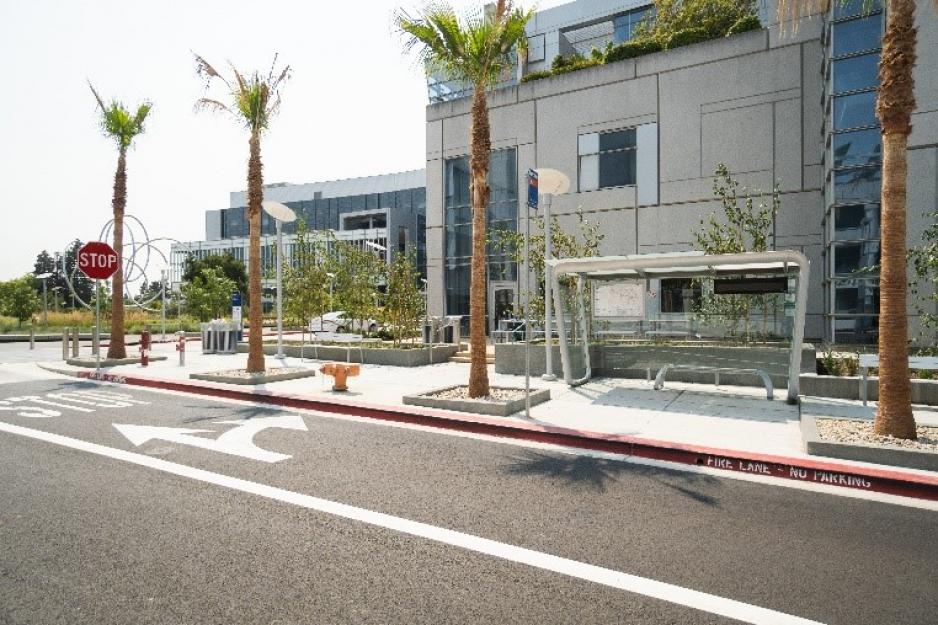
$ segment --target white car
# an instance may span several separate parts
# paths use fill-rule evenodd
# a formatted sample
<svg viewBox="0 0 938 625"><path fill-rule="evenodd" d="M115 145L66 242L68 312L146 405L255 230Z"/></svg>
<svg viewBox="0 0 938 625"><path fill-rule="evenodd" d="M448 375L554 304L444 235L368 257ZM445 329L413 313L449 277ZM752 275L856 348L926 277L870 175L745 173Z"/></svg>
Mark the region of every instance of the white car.
<svg viewBox="0 0 938 625"><path fill-rule="evenodd" d="M320 317L315 317L310 320L309 325L309 331L314 333L325 332L343 333L350 332L359 332L364 328L367 333L375 333L381 325L376 320L370 319L363 320L353 319L346 319L344 311L334 311L325 314Z"/></svg>

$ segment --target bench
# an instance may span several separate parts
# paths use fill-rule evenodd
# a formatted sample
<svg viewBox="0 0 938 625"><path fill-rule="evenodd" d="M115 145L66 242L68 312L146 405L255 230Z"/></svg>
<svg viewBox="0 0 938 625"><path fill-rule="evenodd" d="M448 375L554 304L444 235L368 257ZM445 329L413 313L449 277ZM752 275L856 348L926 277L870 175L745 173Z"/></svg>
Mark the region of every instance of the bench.
<svg viewBox="0 0 938 625"><path fill-rule="evenodd" d="M868 372L869 368L879 368L879 354L859 354L860 383L860 397L864 406L867 406L867 388ZM910 369L938 370L938 357L909 357L908 362Z"/></svg>
<svg viewBox="0 0 938 625"><path fill-rule="evenodd" d="M763 369L749 368L713 367L702 365L684 365L666 364L659 370L655 379L654 386L654 390L661 390L664 386L665 377L668 371L673 369L704 371L714 373L715 379L715 386L719 385L721 373L748 373L755 374L760 376L766 389L767 399L772 401L774 393L774 387L770 376Z"/></svg>

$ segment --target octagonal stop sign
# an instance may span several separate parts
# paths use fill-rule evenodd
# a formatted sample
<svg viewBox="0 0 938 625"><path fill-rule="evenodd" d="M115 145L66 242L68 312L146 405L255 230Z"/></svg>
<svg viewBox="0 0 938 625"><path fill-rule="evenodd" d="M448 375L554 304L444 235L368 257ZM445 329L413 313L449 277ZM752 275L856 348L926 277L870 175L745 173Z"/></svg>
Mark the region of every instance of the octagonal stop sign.
<svg viewBox="0 0 938 625"><path fill-rule="evenodd" d="M120 261L120 257L110 245L105 242L94 241L84 244L79 250L77 256L78 268L91 279L108 279L117 271Z"/></svg>

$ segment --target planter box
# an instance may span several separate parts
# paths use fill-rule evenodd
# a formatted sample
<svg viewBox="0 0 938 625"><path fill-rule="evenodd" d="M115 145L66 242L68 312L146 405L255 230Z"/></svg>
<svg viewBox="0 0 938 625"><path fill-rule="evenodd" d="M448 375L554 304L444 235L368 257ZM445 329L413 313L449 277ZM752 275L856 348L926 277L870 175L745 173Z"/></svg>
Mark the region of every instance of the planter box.
<svg viewBox="0 0 938 625"><path fill-rule="evenodd" d="M226 374L226 372L216 372L194 373L189 376L192 379L242 385L255 385L315 376L315 369L307 369L300 371L278 372L274 369L263 373L252 374L248 377L239 376Z"/></svg>
<svg viewBox="0 0 938 625"><path fill-rule="evenodd" d="M856 400L860 399L860 377L852 377L829 376L812 374L801 374L800 379L800 391L802 395ZM912 402L917 404L938 405L938 380L923 380L916 379L911 380ZM878 378L871 377L867 379L867 397L870 402L878 399Z"/></svg>
<svg viewBox="0 0 938 625"><path fill-rule="evenodd" d="M303 356L309 359L392 366L415 367L446 362L460 349L455 345L437 345L426 347L407 349L358 347L358 345L342 346L310 344L303 347ZM300 346L291 345L283 348L285 356L300 358ZM275 355L277 351L276 345L264 345L264 354ZM247 344L240 344L237 351L245 354L248 350Z"/></svg>
<svg viewBox="0 0 938 625"><path fill-rule="evenodd" d="M525 410L525 398L503 402L496 402L468 399L451 399L429 396L426 394L403 396L404 405L413 405L447 410L506 417L510 415ZM545 402L550 399L550 389L531 389L530 396L530 402L532 406ZM427 392L431 394L455 388L455 385ZM490 387L494 389L505 387Z"/></svg>
<svg viewBox="0 0 938 625"><path fill-rule="evenodd" d="M589 349L593 377L646 378L649 374L653 378L659 368L666 364L687 364L762 369L769 373L776 388L787 387L789 348L762 346L745 347L685 344L681 345L591 345ZM495 344L495 372L519 375L524 375L524 345L519 343ZM713 373L676 370L668 374L668 380L713 384ZM724 374L719 377L722 385L763 386L761 377L751 374ZM531 375L542 375L545 370L545 349L543 344L530 346ZM814 372L816 355L814 346L806 345L802 348L801 372ZM574 377L580 377L585 372L582 356L582 347L570 346ZM562 367L559 344L553 347L553 368L555 375L562 378Z"/></svg>
<svg viewBox="0 0 938 625"><path fill-rule="evenodd" d="M802 415L801 420L802 438L806 454L902 467L933 471L938 471L938 453L925 451L858 443L845 443L821 438L817 429L815 415ZM841 419L844 417L831 417Z"/></svg>

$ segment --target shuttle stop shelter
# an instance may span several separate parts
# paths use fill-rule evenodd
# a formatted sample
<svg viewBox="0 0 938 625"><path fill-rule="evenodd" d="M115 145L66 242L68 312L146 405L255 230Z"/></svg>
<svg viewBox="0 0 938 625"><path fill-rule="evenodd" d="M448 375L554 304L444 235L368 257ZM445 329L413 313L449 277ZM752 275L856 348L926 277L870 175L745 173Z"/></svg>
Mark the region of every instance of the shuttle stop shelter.
<svg viewBox="0 0 938 625"><path fill-rule="evenodd" d="M562 280L566 277L575 277L575 292L572 323L578 324L580 337L588 337L586 290L587 281L600 282L678 278L716 279L752 279L753 284L764 278L796 278L794 313L788 369L788 402L797 404L809 274L809 261L801 252L790 250L711 255L695 252L555 259L548 260L553 290L553 302L556 315L564 380L567 384L574 386L586 383L591 377L589 341L584 339L581 343L586 373L580 378L573 377L566 317L563 302ZM771 399L771 387L769 383L768 390Z"/></svg>

